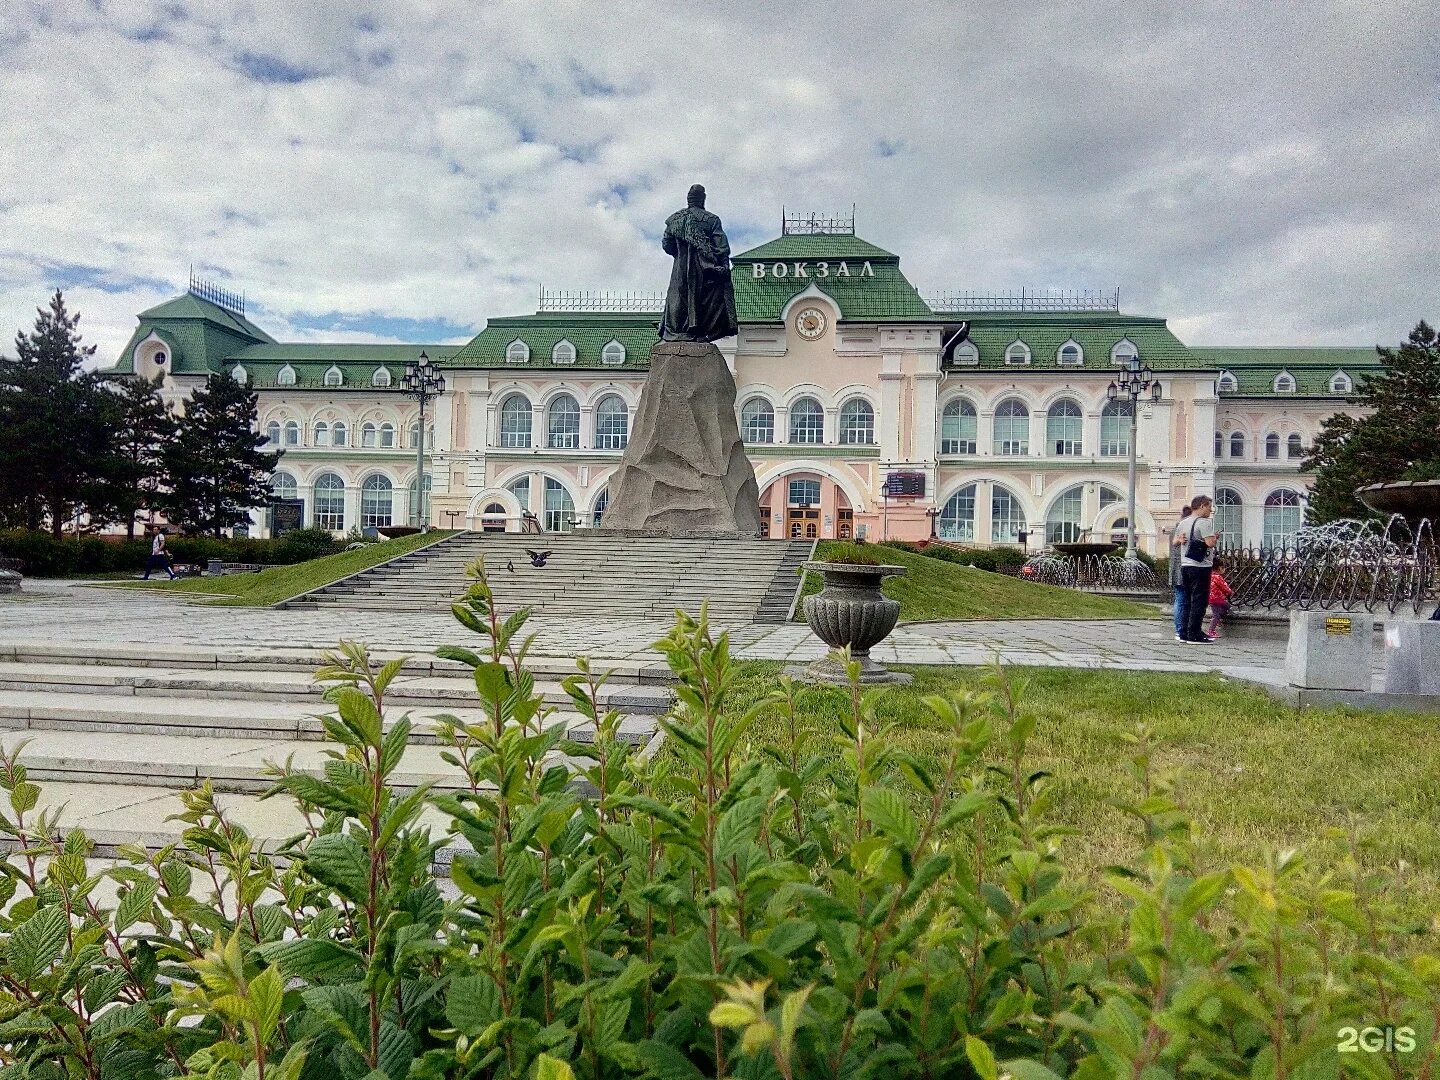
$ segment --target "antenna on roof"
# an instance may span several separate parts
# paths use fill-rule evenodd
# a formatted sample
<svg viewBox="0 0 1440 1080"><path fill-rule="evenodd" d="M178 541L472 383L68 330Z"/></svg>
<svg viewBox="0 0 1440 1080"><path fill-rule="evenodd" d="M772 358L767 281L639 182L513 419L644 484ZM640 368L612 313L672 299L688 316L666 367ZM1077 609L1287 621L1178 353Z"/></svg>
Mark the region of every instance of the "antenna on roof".
<svg viewBox="0 0 1440 1080"><path fill-rule="evenodd" d="M207 280L196 277L192 263L190 267L188 293L242 317L245 313L245 298L243 293L236 293Z"/></svg>
<svg viewBox="0 0 1440 1080"><path fill-rule="evenodd" d="M815 212L791 214L782 206L782 235L855 235L855 204L852 203L852 213L847 216L842 213L824 214Z"/></svg>

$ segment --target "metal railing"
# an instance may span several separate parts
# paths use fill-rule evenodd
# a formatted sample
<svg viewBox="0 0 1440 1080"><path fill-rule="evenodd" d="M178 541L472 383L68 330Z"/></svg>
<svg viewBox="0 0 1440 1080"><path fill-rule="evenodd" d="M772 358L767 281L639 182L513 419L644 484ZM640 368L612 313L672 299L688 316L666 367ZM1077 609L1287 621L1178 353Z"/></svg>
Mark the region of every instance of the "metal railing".
<svg viewBox="0 0 1440 1080"><path fill-rule="evenodd" d="M1048 552L1030 558L1019 571L1023 579L1067 588L1085 590L1112 590L1134 592L1149 592L1158 590L1160 582L1153 569L1142 561L1117 555L1070 555Z"/></svg>
<svg viewBox="0 0 1440 1080"><path fill-rule="evenodd" d="M540 291L539 312L604 312L608 313L659 312L663 310L666 297L662 295L601 290L585 291L548 290L542 286Z"/></svg>
<svg viewBox="0 0 1440 1080"><path fill-rule="evenodd" d="M1120 291L1117 286L1114 290L1033 290L1023 287L1019 292L997 293L980 293L962 292L937 294L924 297L925 302L936 313L990 311L1007 312L1119 312Z"/></svg>

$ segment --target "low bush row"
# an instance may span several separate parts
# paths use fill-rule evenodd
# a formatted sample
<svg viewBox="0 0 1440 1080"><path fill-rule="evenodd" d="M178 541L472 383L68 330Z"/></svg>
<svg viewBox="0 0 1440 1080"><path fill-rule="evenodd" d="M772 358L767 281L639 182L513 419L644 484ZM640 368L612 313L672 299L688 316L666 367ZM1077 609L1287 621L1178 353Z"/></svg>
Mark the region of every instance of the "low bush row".
<svg viewBox="0 0 1440 1080"><path fill-rule="evenodd" d="M124 540L95 537L67 537L57 540L47 532L23 530L0 531L0 555L21 561L24 575L38 577L59 577L142 570L150 553L149 539ZM342 546L324 529L304 529L290 532L277 539L183 537L167 538L167 547L174 562L203 564L214 557L224 561L276 565L297 563L335 552Z"/></svg>
<svg viewBox="0 0 1440 1080"><path fill-rule="evenodd" d="M907 541L885 541L879 546L886 546L962 565L967 565L993 572L1021 566L1026 562L1027 555L1019 549L1006 547L990 548L976 548L956 546L944 543L924 544Z"/></svg>

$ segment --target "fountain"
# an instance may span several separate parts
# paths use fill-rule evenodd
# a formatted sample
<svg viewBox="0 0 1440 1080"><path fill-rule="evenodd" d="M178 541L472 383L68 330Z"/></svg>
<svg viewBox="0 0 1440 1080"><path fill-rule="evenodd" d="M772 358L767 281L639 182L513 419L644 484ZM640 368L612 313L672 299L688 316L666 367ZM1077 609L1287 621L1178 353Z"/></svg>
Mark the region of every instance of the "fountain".
<svg viewBox="0 0 1440 1080"><path fill-rule="evenodd" d="M1054 544L1052 550L1032 557L1022 566L1021 575L1023 579L1067 588L1089 590L1111 590L1127 592L1155 592L1160 583L1152 568L1140 560L1114 556L1119 544L1091 543Z"/></svg>

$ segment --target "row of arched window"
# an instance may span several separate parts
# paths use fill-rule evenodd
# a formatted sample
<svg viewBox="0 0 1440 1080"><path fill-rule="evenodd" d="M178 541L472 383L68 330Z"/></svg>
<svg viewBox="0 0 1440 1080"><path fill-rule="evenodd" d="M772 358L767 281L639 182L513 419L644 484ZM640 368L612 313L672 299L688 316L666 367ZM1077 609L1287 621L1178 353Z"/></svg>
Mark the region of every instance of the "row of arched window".
<svg viewBox="0 0 1440 1080"><path fill-rule="evenodd" d="M1263 504L1261 545L1266 548L1283 548L1288 547L1303 523L1303 500L1300 492L1289 488L1280 488L1267 495ZM1214 499L1214 525L1222 547L1236 547L1248 542L1253 543L1255 538L1245 536L1243 517L1244 499L1237 491L1227 488L1217 488Z"/></svg>
<svg viewBox="0 0 1440 1080"><path fill-rule="evenodd" d="M1265 436L1263 443L1264 449L1264 458L1268 460L1278 460L1282 458L1282 444L1284 458L1292 461L1303 459L1307 452L1303 437L1298 433L1290 433L1283 441L1279 433L1271 432ZM1236 430L1227 437L1220 432L1216 432L1214 450L1216 459L1224 457L1227 448L1229 459L1244 459L1247 451L1246 435Z"/></svg>
<svg viewBox="0 0 1440 1080"><path fill-rule="evenodd" d="M387 421L382 423L366 422L356 428L354 445L363 448L396 449L396 426ZM265 439L271 446L298 447L305 445L303 427L296 421L271 420L265 427ZM343 422L329 423L321 421L314 423L309 444L315 447L345 447L350 445L351 429ZM417 450L419 439L419 424L411 424L408 436L408 448ZM435 429L427 426L426 437L428 447L434 449Z"/></svg>
<svg viewBox="0 0 1440 1080"><path fill-rule="evenodd" d="M816 398L804 396L792 401L788 410L788 442L798 444L820 444L824 442L824 408ZM841 445L868 445L876 443L874 407L864 398L853 398L840 405L838 439ZM774 408L766 398L752 397L742 405L740 419L742 440L752 444L771 444L776 442L776 420Z"/></svg>
<svg viewBox="0 0 1440 1080"><path fill-rule="evenodd" d="M346 519L345 483L341 477L331 472L323 472L313 479L311 505L307 507L309 525L337 532L345 531L353 525L363 528L379 528L395 524L395 492L393 482L383 474L372 474L364 478L360 485L359 521L351 522ZM274 499L294 499L299 497L298 483L293 475L283 471L272 474L270 485ZM407 509L404 520L410 521L415 510L416 487L413 481L406 490ZM426 506L422 508L428 517L428 504L433 478L427 475L425 479Z"/></svg>
<svg viewBox="0 0 1440 1080"><path fill-rule="evenodd" d="M624 364L626 357L626 349L623 343L613 339L602 347L600 357L602 364L614 366ZM551 348L551 362L555 364L572 364L576 362L577 352L575 345L566 339L562 339ZM531 350L529 345L521 339L515 339L508 344L505 355L507 363L516 364L528 363L531 358Z"/></svg>
<svg viewBox="0 0 1440 1080"><path fill-rule="evenodd" d="M1272 393L1294 393L1297 389L1296 377L1288 371L1281 371L1272 378ZM1330 378L1328 385L1330 393L1351 393L1354 387L1353 380L1346 372L1338 370ZM1227 370L1220 373L1216 385L1217 391L1233 393L1239 390L1238 380L1234 373Z"/></svg>
<svg viewBox="0 0 1440 1080"><path fill-rule="evenodd" d="M393 376L388 367L380 366L373 371L370 378L370 385L379 388L390 388L393 384ZM275 382L276 386L295 386L298 381L298 372L291 364L285 364L276 374ZM332 365L323 375L322 382L325 387L333 388L346 385L344 371L337 366ZM237 364L230 371L231 376L242 385L247 385L249 381L249 373L243 365Z"/></svg>
<svg viewBox="0 0 1440 1080"><path fill-rule="evenodd" d="M1083 345L1071 338L1055 349L1055 361L1058 366L1084 366L1085 356ZM1006 365L1029 365L1032 361L1032 349L1025 341L1017 339L1006 347L1004 357ZM1110 350L1111 363L1128 365L1139 358L1138 347L1127 338L1116 343ZM952 362L961 365L974 365L979 363L979 349L972 341L966 341L957 345L952 354Z"/></svg>
<svg viewBox="0 0 1440 1080"><path fill-rule="evenodd" d="M581 449L581 409L576 399L570 394L561 394L551 399L544 413L543 447L551 449ZM504 448L529 448L535 445L534 410L529 398L518 392L507 396L500 405L498 445ZM628 443L628 406L620 395L610 394L600 399L595 406L594 448L602 450L624 450Z"/></svg>
<svg viewBox="0 0 1440 1080"><path fill-rule="evenodd" d="M1041 456L1080 456L1084 454L1084 410L1078 402L1069 398L1062 398L1050 404L1045 413L1045 441ZM1027 456L1031 454L1031 415L1028 406L1018 398L1007 398L997 404L993 418L991 452L998 456ZM976 454L978 450L978 416L974 405L968 399L956 398L946 404L941 413L940 454ZM1099 456L1128 456L1130 447L1132 404L1124 401L1106 402L1101 414Z"/></svg>

